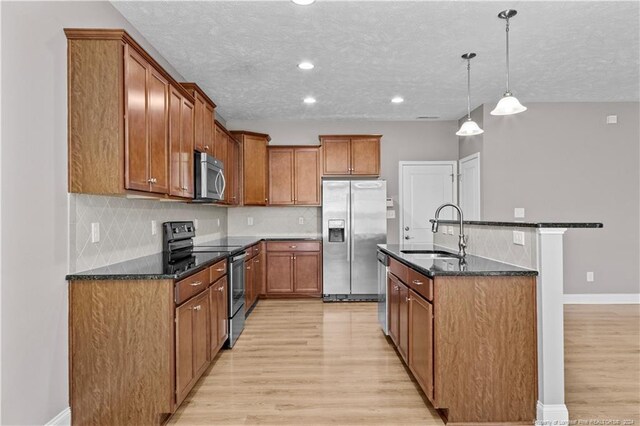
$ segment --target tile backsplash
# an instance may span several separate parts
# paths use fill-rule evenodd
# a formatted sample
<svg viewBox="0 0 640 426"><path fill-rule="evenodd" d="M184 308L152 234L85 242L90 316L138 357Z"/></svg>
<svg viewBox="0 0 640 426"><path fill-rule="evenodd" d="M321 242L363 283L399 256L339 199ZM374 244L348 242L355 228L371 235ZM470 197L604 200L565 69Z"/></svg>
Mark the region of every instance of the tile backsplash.
<svg viewBox="0 0 640 426"><path fill-rule="evenodd" d="M208 205L202 205L171 202L78 194L69 194L70 250L69 272L79 272L162 251L162 223L167 221L190 220L198 219L196 242L219 238L226 236L227 226L227 208ZM100 241L96 243L91 242L91 223L100 223ZM156 221L157 233L152 235L152 220Z"/></svg>
<svg viewBox="0 0 640 426"><path fill-rule="evenodd" d="M228 235L235 236L263 236L284 237L288 236L309 237L320 237L322 232L321 213L321 207L242 207L231 209L228 219ZM303 224L298 223L302 217ZM251 219L254 225L248 224Z"/></svg>
<svg viewBox="0 0 640 426"><path fill-rule="evenodd" d="M519 228L472 225L465 225L465 233L467 237L467 253L496 260L531 269L537 269L537 240L536 229L527 227ZM444 226L453 226L455 235L446 235L439 231L434 237L434 243L458 251L458 225L441 224L440 230ZM513 231L524 232L524 245L514 245L513 240Z"/></svg>

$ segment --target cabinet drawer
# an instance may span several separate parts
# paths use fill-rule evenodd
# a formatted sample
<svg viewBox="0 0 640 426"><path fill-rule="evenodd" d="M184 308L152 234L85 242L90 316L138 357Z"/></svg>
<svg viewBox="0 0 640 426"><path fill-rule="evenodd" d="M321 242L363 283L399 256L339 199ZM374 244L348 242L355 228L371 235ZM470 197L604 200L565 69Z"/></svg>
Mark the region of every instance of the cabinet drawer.
<svg viewBox="0 0 640 426"><path fill-rule="evenodd" d="M434 300L433 299L433 280L416 271L412 269L408 269L408 280L407 284L416 292L430 301Z"/></svg>
<svg viewBox="0 0 640 426"><path fill-rule="evenodd" d="M409 279L408 275L409 273L409 268L403 264L392 258L389 258L389 268L390 272L400 279L402 282L407 283Z"/></svg>
<svg viewBox="0 0 640 426"><path fill-rule="evenodd" d="M267 242L267 251L291 252L302 251L320 251L320 241L291 241L285 242L279 241L281 242Z"/></svg>
<svg viewBox="0 0 640 426"><path fill-rule="evenodd" d="M213 283L223 276L227 273L227 259L220 261L215 264L209 268L209 272L210 276L209 279L209 283Z"/></svg>
<svg viewBox="0 0 640 426"><path fill-rule="evenodd" d="M195 274L194 274L187 278L177 282L175 286L175 296L176 304L180 304L195 295L207 288L210 282L210 274L209 269L205 269Z"/></svg>
<svg viewBox="0 0 640 426"><path fill-rule="evenodd" d="M253 246L248 250L246 251L251 251L250 257L254 256L259 254L261 250L261 245L258 243Z"/></svg>

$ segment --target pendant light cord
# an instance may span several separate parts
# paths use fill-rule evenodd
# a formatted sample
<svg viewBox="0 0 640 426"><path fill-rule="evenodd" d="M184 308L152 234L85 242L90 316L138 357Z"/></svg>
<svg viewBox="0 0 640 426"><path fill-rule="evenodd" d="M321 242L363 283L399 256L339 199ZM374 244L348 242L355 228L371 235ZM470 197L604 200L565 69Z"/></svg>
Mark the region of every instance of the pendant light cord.
<svg viewBox="0 0 640 426"><path fill-rule="evenodd" d="M506 21L506 74L506 94L510 94L509 79L510 75L509 60L509 19L507 16Z"/></svg>
<svg viewBox="0 0 640 426"><path fill-rule="evenodd" d="M467 72L468 76L467 81L468 79L467 90L468 110L468 120L471 120L470 113L470 59L467 59Z"/></svg>

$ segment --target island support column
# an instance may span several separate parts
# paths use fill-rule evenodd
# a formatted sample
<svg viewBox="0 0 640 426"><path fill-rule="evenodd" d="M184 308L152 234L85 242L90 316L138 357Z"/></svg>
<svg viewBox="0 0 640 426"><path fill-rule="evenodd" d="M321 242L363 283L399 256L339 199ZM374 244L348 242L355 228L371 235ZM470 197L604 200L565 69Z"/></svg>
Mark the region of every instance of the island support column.
<svg viewBox="0 0 640 426"><path fill-rule="evenodd" d="M553 422L568 422L568 411L565 404L564 369L564 336L563 303L564 294L563 283L563 238L566 228L538 228L537 258L539 275L537 288L538 384L537 420L538 424L553 424Z"/></svg>

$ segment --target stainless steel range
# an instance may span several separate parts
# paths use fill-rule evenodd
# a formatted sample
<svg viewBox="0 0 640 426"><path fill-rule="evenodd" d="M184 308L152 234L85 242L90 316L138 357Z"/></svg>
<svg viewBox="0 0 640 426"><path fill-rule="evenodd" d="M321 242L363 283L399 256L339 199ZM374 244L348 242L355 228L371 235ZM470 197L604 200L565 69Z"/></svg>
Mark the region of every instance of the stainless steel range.
<svg viewBox="0 0 640 426"><path fill-rule="evenodd" d="M180 222L167 222L163 224L163 242L164 256L178 265L189 262L189 260L200 253L214 253L224 252L229 254L228 261L229 281L229 299L228 304L229 320L229 337L226 346L232 348L244 329L245 316L244 295L245 291L244 260L246 254L242 246L225 245L227 241L223 241L205 245L195 246L193 242L195 235L195 228L193 222L188 221Z"/></svg>

